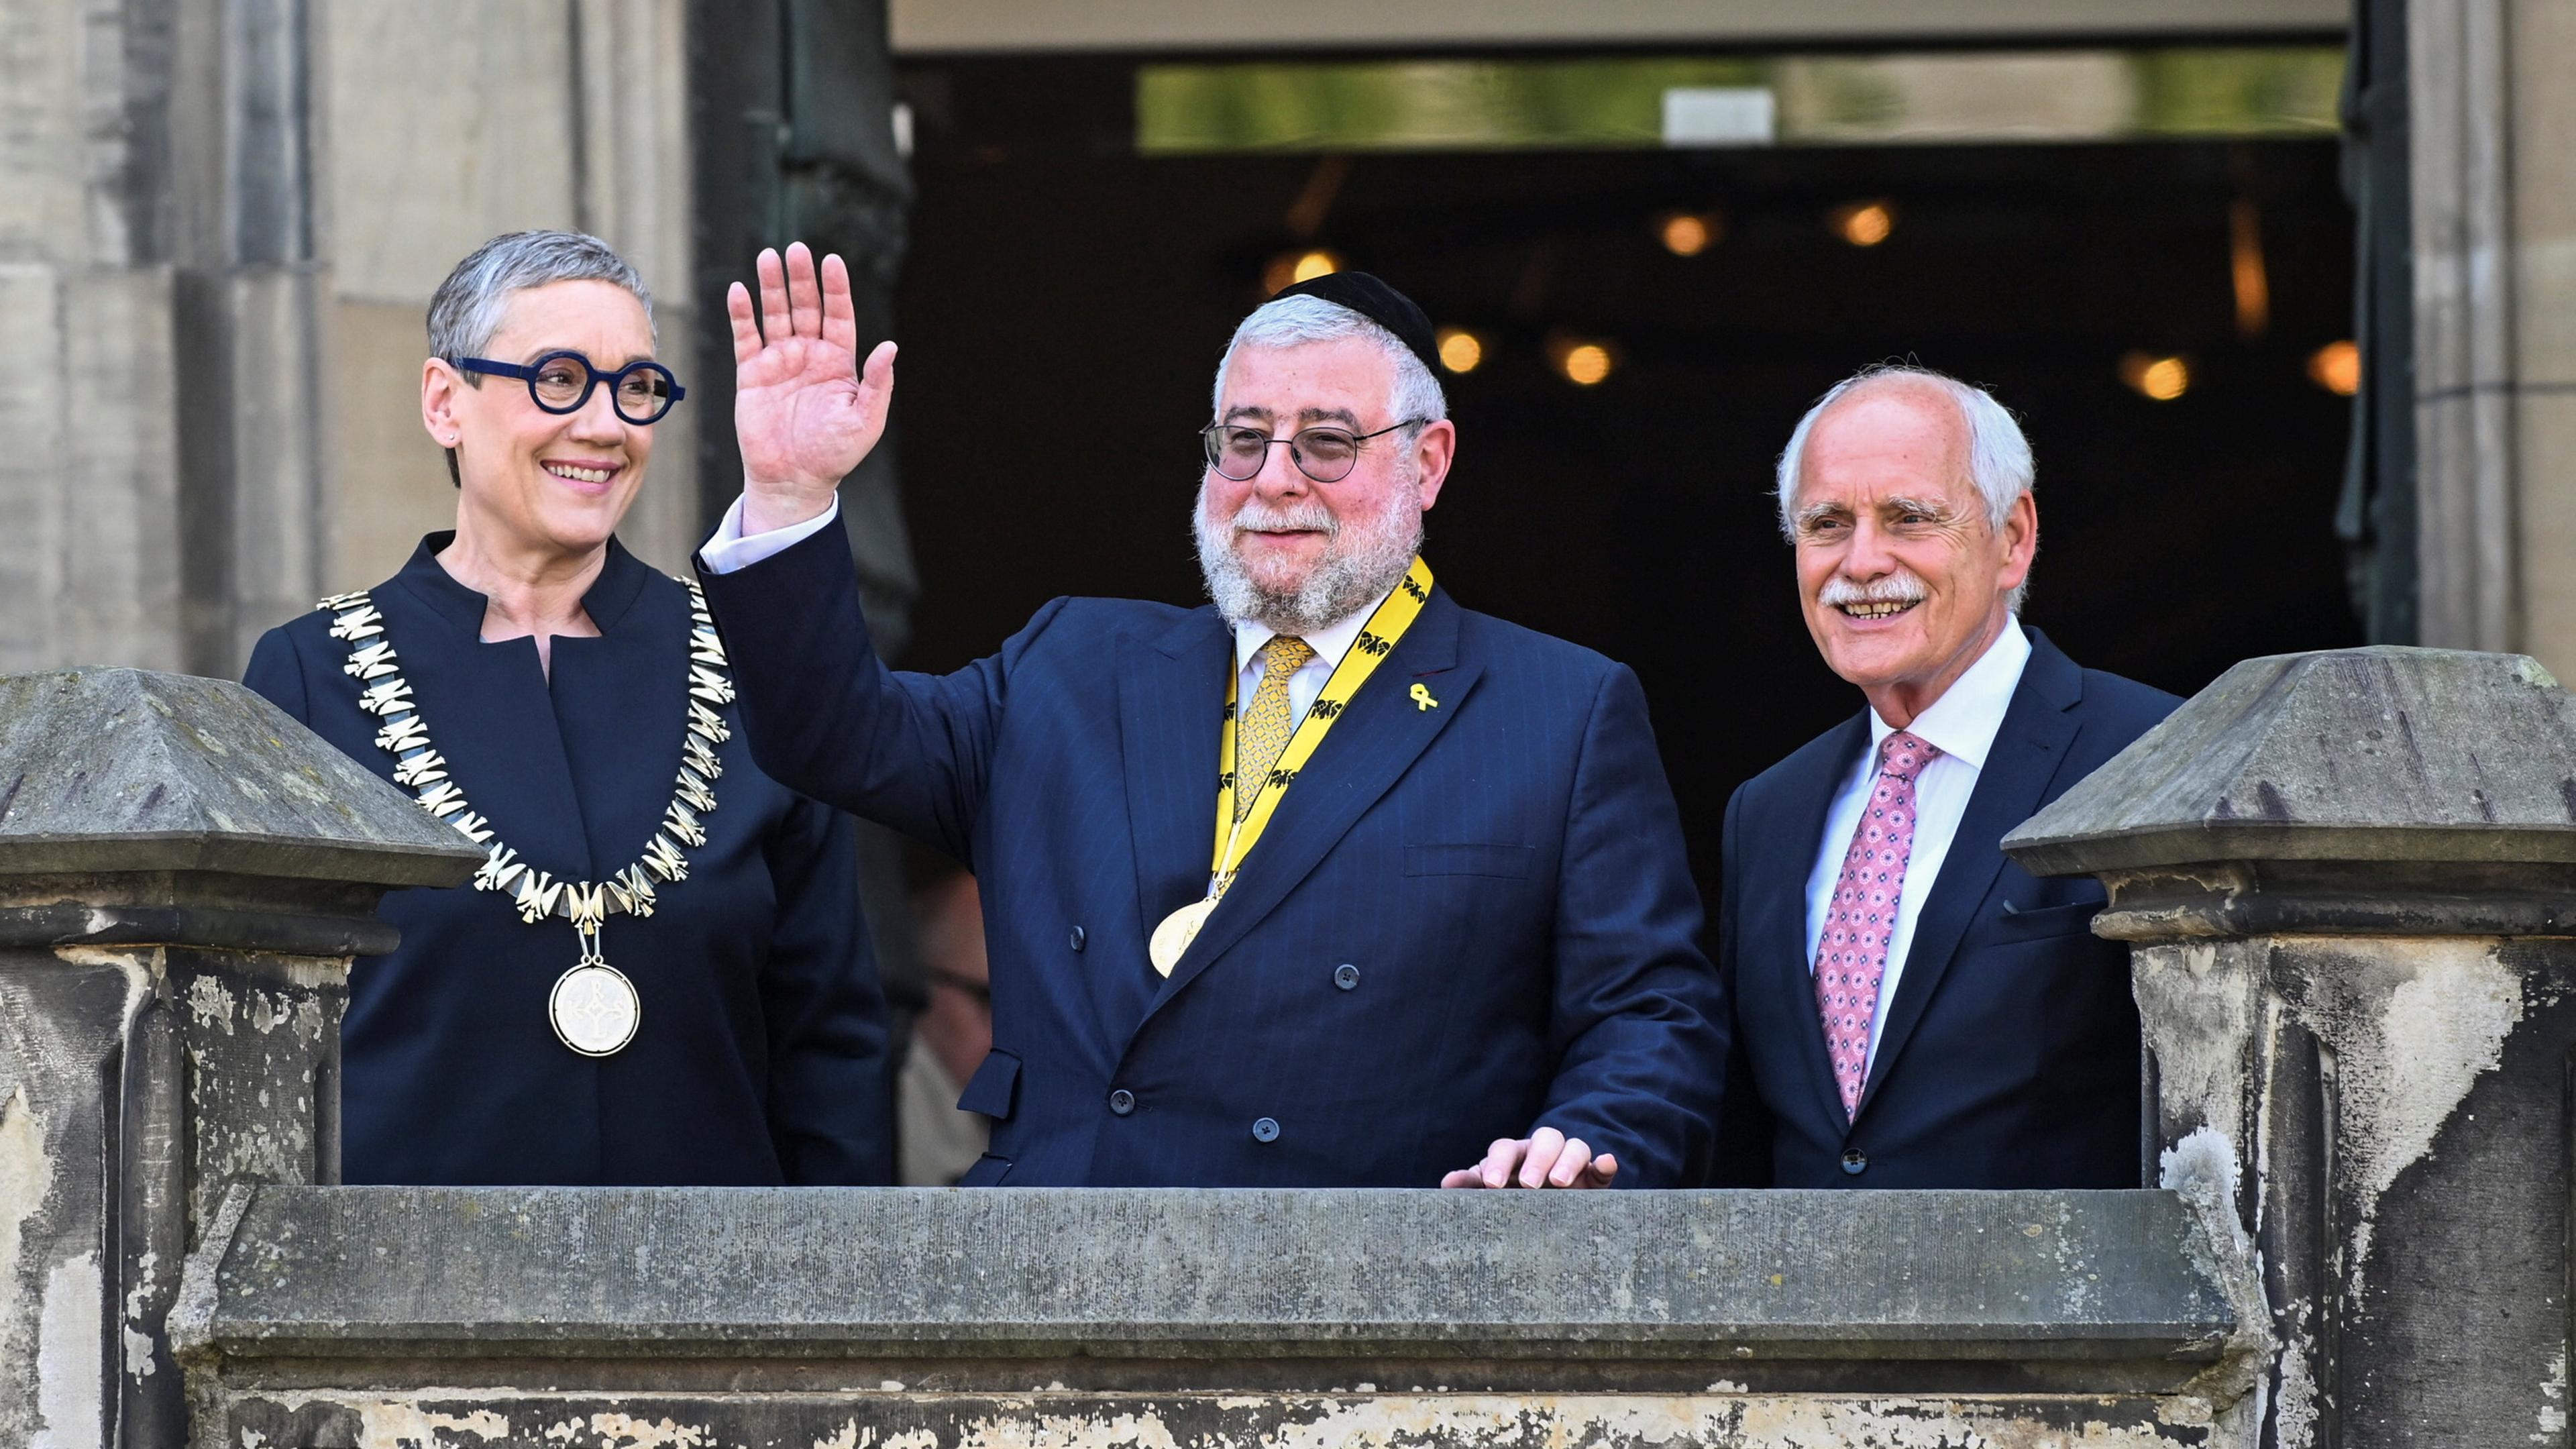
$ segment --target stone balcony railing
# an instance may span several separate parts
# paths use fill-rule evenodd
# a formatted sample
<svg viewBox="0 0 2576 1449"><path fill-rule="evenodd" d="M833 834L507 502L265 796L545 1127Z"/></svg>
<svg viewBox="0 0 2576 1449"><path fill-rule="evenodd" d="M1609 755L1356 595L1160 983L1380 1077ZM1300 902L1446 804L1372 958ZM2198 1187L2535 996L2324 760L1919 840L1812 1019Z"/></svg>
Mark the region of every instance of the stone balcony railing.
<svg viewBox="0 0 2576 1449"><path fill-rule="evenodd" d="M2576 703L2526 659L2376 648L2248 662L2007 842L2033 870L2102 875L2113 897L2096 930L2134 943L2159 1181L2128 1192L1446 1194L1435 1192L394 1189L336 1187L337 1022L351 959L391 944L370 913L382 889L459 881L477 859L398 795L233 685L109 670L0 679L0 1449L845 1449L982 1445L2259 1446L2566 1444L2571 1053L2576 1051Z"/></svg>
<svg viewBox="0 0 2576 1449"><path fill-rule="evenodd" d="M203 1445L386 1445L425 1425L459 1444L940 1445L1961 1444L2028 1440L2073 1446L2203 1442L2213 1407L2200 1381L2224 1356L2233 1315L2178 1198L2164 1192L1443 1194L1427 1191L489 1190L264 1187L244 1190L196 1260L173 1333L197 1383Z"/></svg>

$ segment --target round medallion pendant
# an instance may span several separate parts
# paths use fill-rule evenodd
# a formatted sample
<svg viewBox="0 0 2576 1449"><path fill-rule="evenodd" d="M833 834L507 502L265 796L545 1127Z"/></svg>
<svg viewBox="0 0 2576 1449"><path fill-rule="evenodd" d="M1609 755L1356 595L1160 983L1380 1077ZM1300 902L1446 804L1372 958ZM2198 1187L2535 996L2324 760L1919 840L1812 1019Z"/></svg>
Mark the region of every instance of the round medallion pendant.
<svg viewBox="0 0 2576 1449"><path fill-rule="evenodd" d="M640 997L630 980L614 968L595 961L576 966L559 977L549 996L549 1016L556 1034L567 1048L583 1056L604 1057L617 1053L631 1042L640 1024Z"/></svg>
<svg viewBox="0 0 2576 1449"><path fill-rule="evenodd" d="M1215 899L1202 899L1176 910L1159 923L1149 940L1149 959L1160 975L1169 977L1218 904Z"/></svg>

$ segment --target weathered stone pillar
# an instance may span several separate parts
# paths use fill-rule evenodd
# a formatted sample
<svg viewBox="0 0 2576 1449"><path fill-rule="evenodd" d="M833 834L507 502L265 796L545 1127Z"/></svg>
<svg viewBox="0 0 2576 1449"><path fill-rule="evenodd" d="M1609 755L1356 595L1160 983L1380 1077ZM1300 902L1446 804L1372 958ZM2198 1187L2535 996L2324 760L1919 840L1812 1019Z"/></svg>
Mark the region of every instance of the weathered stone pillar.
<svg viewBox="0 0 2576 1449"><path fill-rule="evenodd" d="M162 1449L182 1443L180 1378L162 1333L183 1262L234 1183L327 1183L337 1180L339 1027L351 957L390 951L396 935L372 915L385 888L461 883L481 854L395 791L237 684L127 670L76 670L0 677L0 1387L0 1449Z"/></svg>
<svg viewBox="0 0 2576 1449"><path fill-rule="evenodd" d="M2566 1443L2572 1062L2576 1026L2576 700L2524 656L2381 647L2246 661L2006 840L2005 850L2033 872L2101 876L2111 897L2094 930L2131 942L2165 1184L2200 1198L2218 1232L2254 1247L2277 1353L2234 1442L2282 1446Z"/></svg>

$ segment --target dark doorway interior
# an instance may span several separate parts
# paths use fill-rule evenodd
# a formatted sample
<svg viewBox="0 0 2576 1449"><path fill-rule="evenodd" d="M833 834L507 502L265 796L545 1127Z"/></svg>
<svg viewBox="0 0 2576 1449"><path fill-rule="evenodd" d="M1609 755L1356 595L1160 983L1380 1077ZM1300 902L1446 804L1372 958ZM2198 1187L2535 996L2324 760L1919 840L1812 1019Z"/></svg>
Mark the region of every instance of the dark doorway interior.
<svg viewBox="0 0 2576 1449"><path fill-rule="evenodd" d="M2360 643L2332 527L2350 404L2309 377L2313 351L2350 333L2352 227L2330 142L1357 156L1309 237L1288 220L1320 164L1313 155L1151 159L1134 155L1123 61L948 61L901 77L920 122L912 248L898 298L900 462L924 587L908 667L946 671L990 650L1060 593L1200 599L1185 527L1213 368L1232 324L1264 295L1259 278L1282 251L1318 244L1412 292L1439 324L1477 328L1489 344L1484 365L1448 381L1462 449L1425 552L1458 600L1624 659L1642 675L1705 885L1713 890L1721 812L1733 786L1859 706L1806 640L1768 493L1772 459L1809 400L1858 365L1904 355L1988 385L2025 419L2039 462L2043 544L2026 617L2083 662L2188 694L2243 656ZM1608 338L1619 364L1597 387L1575 387L1549 363L1549 339ZM2249 213L2259 231L2269 322L2247 335L2233 265ZM2126 353L2187 358L2188 391L2154 402L2121 377ZM1655 219L1674 209L1720 214L1721 238L1696 257L1667 250ZM1879 245L1856 247L1827 222L1837 207L1884 200L1894 225Z"/></svg>

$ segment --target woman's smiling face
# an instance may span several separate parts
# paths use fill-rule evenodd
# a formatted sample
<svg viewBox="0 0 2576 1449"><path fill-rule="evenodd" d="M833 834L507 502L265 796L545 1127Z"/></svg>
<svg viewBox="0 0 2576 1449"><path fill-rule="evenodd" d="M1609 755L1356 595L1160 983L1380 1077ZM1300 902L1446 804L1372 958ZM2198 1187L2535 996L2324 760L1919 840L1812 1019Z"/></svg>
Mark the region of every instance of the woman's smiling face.
<svg viewBox="0 0 2576 1449"><path fill-rule="evenodd" d="M522 380L488 376L466 377L435 358L424 377L424 420L436 440L454 439L459 470L460 508L482 526L526 548L578 556L604 546L635 499L652 449L653 427L629 423L616 414L609 386L600 386L571 414L553 414L539 408ZM584 280L551 283L510 293L498 328L480 355L491 360L526 366L552 351L580 352L603 374L654 356L653 327L643 305L632 293L608 281Z"/></svg>

